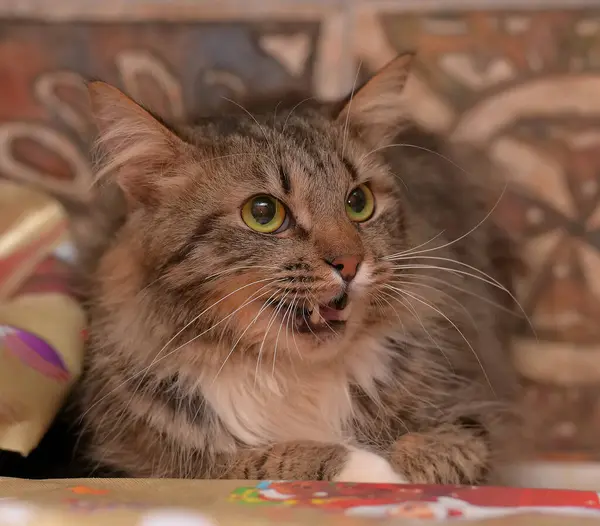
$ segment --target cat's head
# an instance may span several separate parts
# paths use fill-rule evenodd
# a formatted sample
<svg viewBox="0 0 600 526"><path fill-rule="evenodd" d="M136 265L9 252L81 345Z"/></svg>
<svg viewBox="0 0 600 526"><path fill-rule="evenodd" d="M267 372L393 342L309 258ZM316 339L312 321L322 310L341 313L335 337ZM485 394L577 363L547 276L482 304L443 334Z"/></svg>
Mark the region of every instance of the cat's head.
<svg viewBox="0 0 600 526"><path fill-rule="evenodd" d="M189 340L218 342L223 352L302 357L310 360L333 355L361 334L396 316L383 288L392 276L391 264L383 258L407 247L407 229L402 184L384 161L381 152L408 119L403 90L412 56L406 54L389 63L334 113L319 111L308 101L264 116L240 110L237 115L208 118L193 127L170 127L116 89L97 81L89 86L102 155L99 177L116 181L127 201L127 218L99 267L102 297L116 317L127 302L132 324L152 318L153 332L165 340L180 333L179 345Z"/></svg>

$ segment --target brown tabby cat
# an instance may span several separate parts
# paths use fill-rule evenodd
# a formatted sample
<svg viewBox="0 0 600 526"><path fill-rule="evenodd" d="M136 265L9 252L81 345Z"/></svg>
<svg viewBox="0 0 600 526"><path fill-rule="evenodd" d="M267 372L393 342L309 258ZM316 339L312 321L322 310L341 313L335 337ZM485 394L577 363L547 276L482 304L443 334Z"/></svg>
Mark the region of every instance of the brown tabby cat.
<svg viewBox="0 0 600 526"><path fill-rule="evenodd" d="M170 127L111 86L95 81L88 86L99 131L101 190L89 216L99 220L105 235L81 250L90 326L86 368L76 397L88 434L88 458L133 477L322 479L348 481L471 483L484 481L496 452L513 383L507 350L510 320L511 243L489 216L501 194L486 173L468 174L446 156L444 144L412 128L404 88L412 57L404 54L386 66L337 110L306 101L257 115L246 111L201 120L193 126Z"/></svg>

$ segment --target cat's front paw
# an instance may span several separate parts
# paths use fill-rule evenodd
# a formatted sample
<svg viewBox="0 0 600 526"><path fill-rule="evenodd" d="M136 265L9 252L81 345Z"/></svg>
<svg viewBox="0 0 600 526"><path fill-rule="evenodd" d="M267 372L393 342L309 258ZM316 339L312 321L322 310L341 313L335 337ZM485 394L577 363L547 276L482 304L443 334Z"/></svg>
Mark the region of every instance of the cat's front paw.
<svg viewBox="0 0 600 526"><path fill-rule="evenodd" d="M340 472L333 480L343 482L360 482L405 484L409 482L394 470L388 461L382 457L374 453L364 450L351 448L349 452L345 465Z"/></svg>

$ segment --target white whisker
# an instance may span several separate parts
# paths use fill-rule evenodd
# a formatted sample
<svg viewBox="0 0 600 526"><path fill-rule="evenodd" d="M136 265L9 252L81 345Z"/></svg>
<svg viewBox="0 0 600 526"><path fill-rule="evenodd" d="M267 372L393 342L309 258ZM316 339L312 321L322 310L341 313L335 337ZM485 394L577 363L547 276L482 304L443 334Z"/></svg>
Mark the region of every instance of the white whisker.
<svg viewBox="0 0 600 526"><path fill-rule="evenodd" d="M379 297L379 294L388 295L389 297L389 294L384 291L380 291L379 293L374 296L379 299L379 300L383 302L383 301L393 310L397 317L398 321L402 327L402 329L406 334L406 328L402 319L396 308L393 305L387 298L383 297Z"/></svg>
<svg viewBox="0 0 600 526"><path fill-rule="evenodd" d="M404 251L386 256L381 259L387 260L394 259L395 256L403 256L412 253L420 248L425 246L432 242L439 237L444 234L445 230L441 230L441 231L427 241L416 246L408 249Z"/></svg>
<svg viewBox="0 0 600 526"><path fill-rule="evenodd" d="M297 103L290 111L286 117L282 130L279 136L280 140L283 136L289 120L291 116L298 107L305 102L306 102L315 98L315 97L311 96L304 99Z"/></svg>
<svg viewBox="0 0 600 526"><path fill-rule="evenodd" d="M347 138L348 136L348 130L351 107L354 96L359 75L362 64L362 59L358 65L350 96L349 102L348 102L346 110L346 117L344 125L343 137L342 154L342 158L344 157Z"/></svg>
<svg viewBox="0 0 600 526"><path fill-rule="evenodd" d="M403 272L401 276L421 280L428 280L436 282L453 289L476 298L506 313L516 317L521 316L509 308L508 308L483 296L476 293L465 288L460 287L443 279L429 275L424 274L408 273ZM418 283L410 282L416 284Z"/></svg>
<svg viewBox="0 0 600 526"><path fill-rule="evenodd" d="M294 325L295 327L296 316L292 316L292 320L291 329L292 338L295 348L295 349L301 360L303 360L303 358L302 354L299 349L295 336L295 330ZM296 305L300 302L295 297L294 304L295 305L294 309L297 310L297 309ZM297 292L296 295L298 294Z"/></svg>
<svg viewBox="0 0 600 526"><path fill-rule="evenodd" d="M426 257L428 258L445 260L470 269L480 273L482 276L461 270L453 268L425 264L405 265L394 265L393 270L408 270L429 269L446 271L458 275L470 277L488 284L506 293L520 310L528 324L536 340L538 340L537 333L533 325L524 308L511 291L510 291L497 280L477 268L467 264L447 258L442 258Z"/></svg>
<svg viewBox="0 0 600 526"><path fill-rule="evenodd" d="M392 297L398 301L409 310L418 322L423 330L434 345L440 352L450 366L454 371L453 366L451 361L441 347L437 341L433 337L429 330L425 326L423 322L419 316L415 308L407 302L402 301L399 297L389 294L388 296ZM387 288L396 292L399 292L399 288L388 285L386 285L386 289Z"/></svg>
<svg viewBox="0 0 600 526"><path fill-rule="evenodd" d="M395 280L391 283L402 285L416 286L426 288L432 290L436 293L441 295L451 301L459 307L465 314L471 322L475 329L477 330L478 328L477 324L471 313L469 311L464 305L455 298L448 293L438 288L428 284L424 283L415 282L406 280Z"/></svg>
<svg viewBox="0 0 600 526"><path fill-rule="evenodd" d="M160 355L173 341L202 316L211 309L234 294L244 289L259 283L270 282L269 284L262 287L259 291L276 282L273 278L263 278L265 279L258 280L240 287L236 289L208 307L195 317L177 332L163 347L157 354L154 359L148 367L152 367L155 362Z"/></svg>
<svg viewBox="0 0 600 526"><path fill-rule="evenodd" d="M263 348L267 337L274 322L283 306L282 300L290 293L288 292L281 299L279 303L272 314L271 318L270 318L261 343L258 354L256 367L255 372L255 381L254 383L256 388L256 383L258 378L258 374L262 356Z"/></svg>
<svg viewBox="0 0 600 526"><path fill-rule="evenodd" d="M491 216L498 206L508 187L508 183L506 181L499 196L494 204L481 221L480 221L468 231L457 238L438 247L431 248L420 251L419 253L429 252L446 248L458 242L467 237L471 234L478 228ZM471 175L458 165L446 157L434 151L412 145L405 145L399 144L390 146L410 146L429 151L445 159L466 174L470 176ZM383 147L379 149L386 148Z"/></svg>
<svg viewBox="0 0 600 526"><path fill-rule="evenodd" d="M276 266L266 266L260 265L262 266L247 265L249 266L242 266L234 267L219 271L204 278L207 281L215 278L224 274L235 272L241 270L245 270L249 269L256 270L280 270L280 268Z"/></svg>
<svg viewBox="0 0 600 526"><path fill-rule="evenodd" d="M488 384L495 396L496 394L488 375L484 368L480 358L473 347L464 334L453 321L440 310L423 299L417 294L408 292L399 288L394 287L395 290L400 293L408 296L433 310L443 317L447 322L451 324L467 345L475 357Z"/></svg>
<svg viewBox="0 0 600 526"><path fill-rule="evenodd" d="M271 285L270 283L265 285L256 291L240 306L227 316L209 328L174 349L158 360L156 358L146 369L146 374L151 367L162 360L162 359L167 357L196 340L216 327L221 323L232 318L232 316L247 305L269 293L269 291L267 291L257 297L254 297L257 293ZM142 378L132 392L135 393L143 381L145 375L142 375ZM277 291L273 294L276 295Z"/></svg>
<svg viewBox="0 0 600 526"><path fill-rule="evenodd" d="M254 318L246 327L239 337L234 343L231 349L213 379L213 384L223 369L239 343L247 332L251 327L258 319L263 312L268 308L271 303L271 301L278 293L278 291L274 291L271 295L264 303L259 310L257 314Z"/></svg>
<svg viewBox="0 0 600 526"><path fill-rule="evenodd" d="M254 121L261 131L269 148L271 152L272 157L270 159L275 167L279 166L274 157L275 152L272 141L271 142L266 131L253 114L247 110L247 109L237 102L233 100L226 97L222 97L224 99L240 108Z"/></svg>
<svg viewBox="0 0 600 526"><path fill-rule="evenodd" d="M275 373L275 366L277 354L278 343L281 331L285 322L286 326L286 335L287 333L287 317L291 311L291 304L289 304L281 319L279 329L277 333L274 349L273 357L272 370L272 377ZM285 297L289 294L289 292L282 298L282 302Z"/></svg>
<svg viewBox="0 0 600 526"><path fill-rule="evenodd" d="M157 358L179 335L202 316L206 312L232 295L243 289L261 282L267 281L271 282L262 289L280 280L276 280L269 278L250 283L240 287L214 303L193 319L188 323L173 336L157 354L151 364L130 376L90 406L80 417L82 419L96 406L122 386L141 375L144 375L150 368L171 355L183 346L180 346L161 357ZM208 329L202 332L194 338L185 344L186 345L192 341L202 336L224 321L228 319L250 302L247 302Z"/></svg>

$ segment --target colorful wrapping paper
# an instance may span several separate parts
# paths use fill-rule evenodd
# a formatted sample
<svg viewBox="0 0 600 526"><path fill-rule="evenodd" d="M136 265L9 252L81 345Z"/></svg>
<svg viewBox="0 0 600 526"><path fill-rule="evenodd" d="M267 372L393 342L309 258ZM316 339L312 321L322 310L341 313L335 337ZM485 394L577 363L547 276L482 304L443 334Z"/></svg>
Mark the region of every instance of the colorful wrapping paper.
<svg viewBox="0 0 600 526"><path fill-rule="evenodd" d="M5 479L0 481L0 526L212 526L297 525L354 526L452 522L456 523L528 526L575 525L600 524L600 501L596 492L587 492L484 487L388 485L311 482L189 481L161 480L101 479L58 481L29 481Z"/></svg>
<svg viewBox="0 0 600 526"><path fill-rule="evenodd" d="M68 261L70 254L66 233L66 222L58 204L26 188L4 181L0 182L0 448L26 455L37 445L48 428L81 370L83 343L84 315L76 300L69 296L69 272Z"/></svg>

